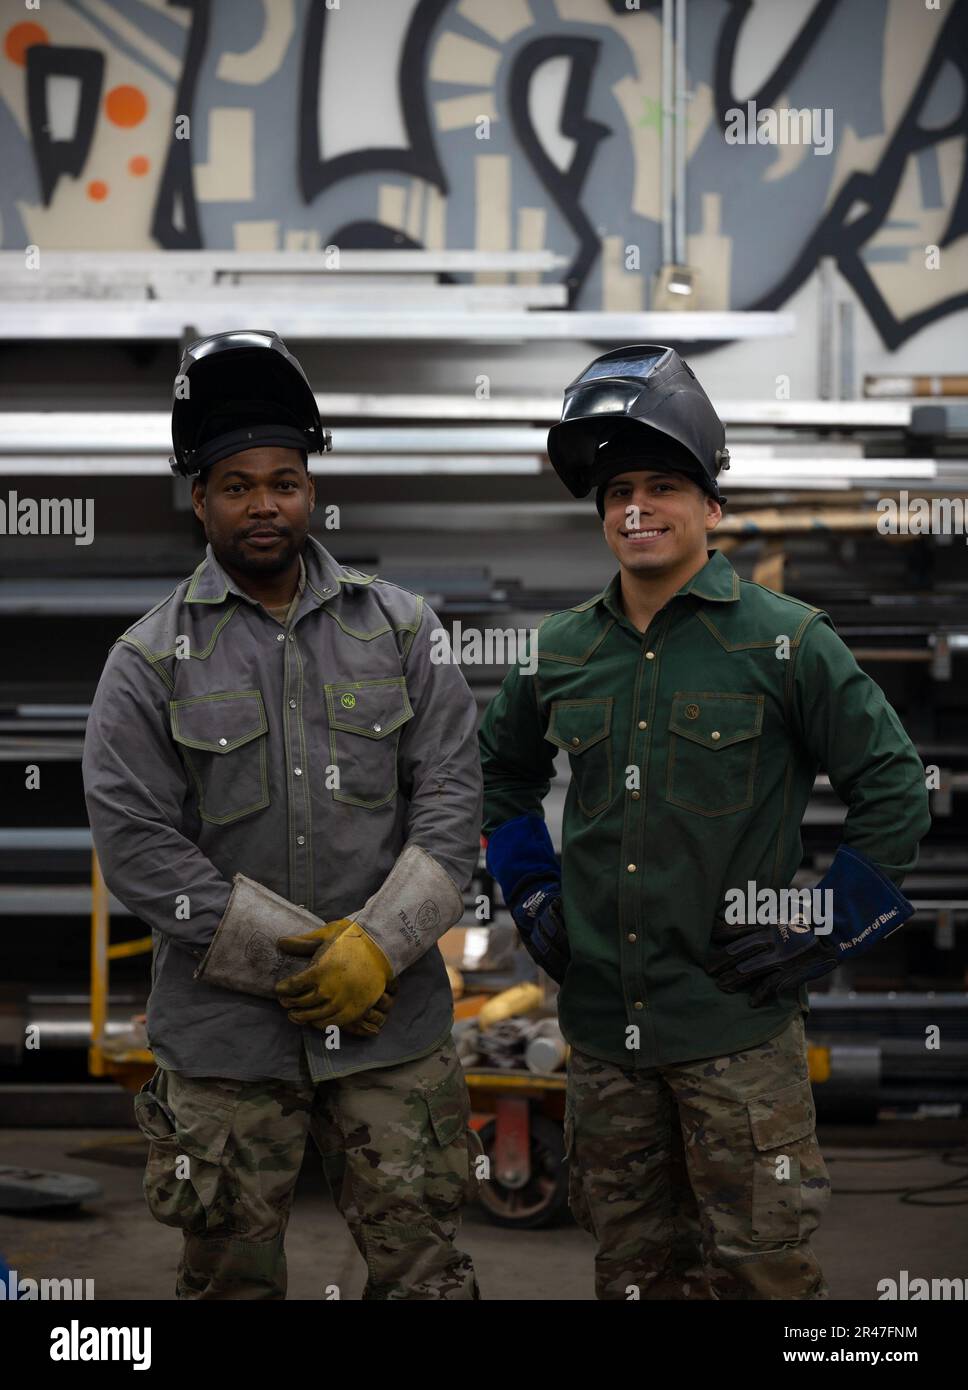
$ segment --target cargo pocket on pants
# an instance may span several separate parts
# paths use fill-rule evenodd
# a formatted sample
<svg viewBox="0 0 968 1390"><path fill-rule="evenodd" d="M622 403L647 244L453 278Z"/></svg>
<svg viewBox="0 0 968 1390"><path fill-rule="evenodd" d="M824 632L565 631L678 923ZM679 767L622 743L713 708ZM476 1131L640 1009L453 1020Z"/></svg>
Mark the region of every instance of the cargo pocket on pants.
<svg viewBox="0 0 968 1390"><path fill-rule="evenodd" d="M151 1080L144 1085L134 1100L135 1120L150 1144L143 1185L148 1208L159 1223L194 1232L206 1230L222 1174L221 1158L232 1124L234 1105L198 1081L158 1067Z"/></svg>
<svg viewBox="0 0 968 1390"><path fill-rule="evenodd" d="M458 1070L425 1094L433 1140L427 1162L427 1189L428 1203L436 1215L455 1215L466 1201L476 1200L478 1193L477 1160L484 1152L480 1138L470 1126L470 1103L462 1071Z"/></svg>
<svg viewBox="0 0 968 1390"><path fill-rule="evenodd" d="M826 1171L815 1135L815 1109L809 1080L803 1080L780 1090L749 1101L747 1107L753 1145L751 1239L755 1242L797 1241L809 1235L816 1225L816 1219L805 1222L803 1183L807 1181L827 1188ZM816 1201L808 1201L811 1213L820 1206Z"/></svg>
<svg viewBox="0 0 968 1390"><path fill-rule="evenodd" d="M593 1235L595 1231L589 1207L585 1197L581 1168L577 1160L577 1142L573 1115L566 1112L564 1123L565 1162L567 1166L568 1196L569 1208L576 1223L580 1228Z"/></svg>

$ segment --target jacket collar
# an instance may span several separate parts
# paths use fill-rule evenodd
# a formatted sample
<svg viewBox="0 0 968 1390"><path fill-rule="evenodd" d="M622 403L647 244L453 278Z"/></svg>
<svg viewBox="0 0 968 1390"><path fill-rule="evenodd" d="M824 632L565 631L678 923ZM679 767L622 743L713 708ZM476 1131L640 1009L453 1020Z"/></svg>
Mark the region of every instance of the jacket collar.
<svg viewBox="0 0 968 1390"><path fill-rule="evenodd" d="M700 598L717 602L734 602L740 598L740 578L724 554L717 550L707 552L707 564L700 570L678 591L676 596L691 593Z"/></svg>
<svg viewBox="0 0 968 1390"><path fill-rule="evenodd" d="M698 598L715 602L736 602L740 596L740 580L735 570L722 552L715 550L707 552L707 563L680 588L674 597L691 594ZM620 601L621 572L617 572L604 590L583 607L601 603L615 617L621 619L625 616Z"/></svg>
<svg viewBox="0 0 968 1390"><path fill-rule="evenodd" d="M328 602L340 592L342 586L372 583L372 577L349 572L341 566L317 540L310 535L302 553L306 574L306 585L299 611ZM244 592L219 564L209 542L205 557L192 575L184 602L214 605L223 603L230 593L250 603L258 603L252 596Z"/></svg>

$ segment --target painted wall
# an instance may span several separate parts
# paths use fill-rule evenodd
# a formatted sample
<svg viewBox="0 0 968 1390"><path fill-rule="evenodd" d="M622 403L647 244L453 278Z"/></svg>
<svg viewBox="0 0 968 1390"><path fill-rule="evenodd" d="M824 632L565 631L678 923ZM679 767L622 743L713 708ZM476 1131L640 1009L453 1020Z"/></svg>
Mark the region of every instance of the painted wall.
<svg viewBox="0 0 968 1390"><path fill-rule="evenodd" d="M567 256L573 303L580 308L649 308L651 278L660 263L661 4L620 0L238 0L2 0L0 81L0 248L283 248L401 246L553 249ZM968 293L968 0L688 0L687 259L699 268L701 308L800 308L809 327L818 257L837 258L840 293L862 307L858 351L868 370L913 339L924 349L910 365L925 370L964 370ZM816 110L811 143L730 143L751 100L760 120L746 126L755 141L773 112ZM762 345L732 348L736 362L769 359Z"/></svg>

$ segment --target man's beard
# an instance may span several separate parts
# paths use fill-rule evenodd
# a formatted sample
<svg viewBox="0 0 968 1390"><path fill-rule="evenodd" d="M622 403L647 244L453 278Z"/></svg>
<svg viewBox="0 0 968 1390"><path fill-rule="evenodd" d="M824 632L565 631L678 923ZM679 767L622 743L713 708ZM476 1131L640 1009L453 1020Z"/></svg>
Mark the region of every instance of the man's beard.
<svg viewBox="0 0 968 1390"><path fill-rule="evenodd" d="M301 551L305 541L305 533L296 535L290 527L272 526L272 530L276 531L282 538L281 544L266 552L260 552L244 545L244 537L236 533L227 544L218 548L213 544L213 549L219 562L237 571L254 577L274 575L286 570Z"/></svg>

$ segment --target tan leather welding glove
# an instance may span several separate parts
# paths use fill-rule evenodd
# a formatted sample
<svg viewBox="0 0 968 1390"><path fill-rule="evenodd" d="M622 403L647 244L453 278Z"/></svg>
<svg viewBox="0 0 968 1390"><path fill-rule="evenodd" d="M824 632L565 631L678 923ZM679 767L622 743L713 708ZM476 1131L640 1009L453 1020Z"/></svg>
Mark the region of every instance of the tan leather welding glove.
<svg viewBox="0 0 968 1390"><path fill-rule="evenodd" d="M388 987L393 977L393 967L380 947L370 938L359 924L351 919L339 919L301 937L282 938L278 946L287 953L302 954L317 939L311 963L306 969L277 983L274 991L293 1022L320 1027L332 1026L345 1027L361 1022L386 996L390 999ZM287 942L297 947L291 952Z"/></svg>
<svg viewBox="0 0 968 1390"><path fill-rule="evenodd" d="M340 918L324 924L306 933L280 938L277 947L287 954L308 957L315 956L320 947L327 947L352 924L352 918ZM395 1001L398 985L397 979L393 977L388 984L386 990L371 1008L356 1022L344 1026L346 1032L352 1036L367 1037L377 1036L385 1024ZM329 1020L309 1020L309 1026L314 1026L323 1031L332 1024ZM291 1021L300 1022L290 1015Z"/></svg>

